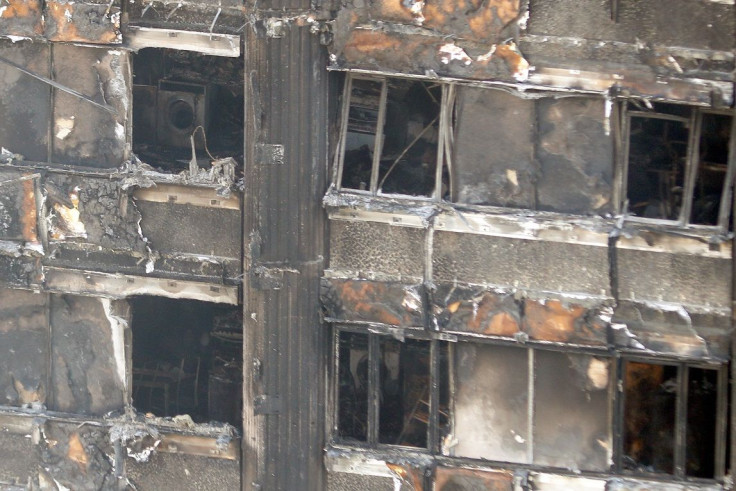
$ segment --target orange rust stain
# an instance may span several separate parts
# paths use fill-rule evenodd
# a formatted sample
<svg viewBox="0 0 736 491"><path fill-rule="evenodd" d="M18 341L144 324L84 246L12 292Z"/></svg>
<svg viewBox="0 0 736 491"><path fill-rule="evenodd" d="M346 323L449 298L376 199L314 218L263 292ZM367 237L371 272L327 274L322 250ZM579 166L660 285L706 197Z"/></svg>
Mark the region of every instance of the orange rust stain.
<svg viewBox="0 0 736 491"><path fill-rule="evenodd" d="M518 323L510 313L502 312L493 316L487 326L483 331L486 334L510 337L514 335L519 331L519 327Z"/></svg>
<svg viewBox="0 0 736 491"><path fill-rule="evenodd" d="M79 42L85 42L107 44L117 42L118 38L117 34L113 25L109 24L108 29L103 32L98 38L91 38L80 33L74 21L74 3L61 4L57 2L51 1L47 3L46 10L50 17L54 19L56 31L53 35L49 36L49 40L54 41ZM67 20L67 11L71 17L71 21Z"/></svg>
<svg viewBox="0 0 736 491"><path fill-rule="evenodd" d="M43 34L43 21L41 13L42 6L40 0L8 0L0 16L1 19L27 18L35 19L35 23L33 26L33 32L39 35ZM12 26L8 27L12 30Z"/></svg>
<svg viewBox="0 0 736 491"><path fill-rule="evenodd" d="M402 22L412 22L414 18L413 14L410 11L404 4L404 0L384 0L373 3L373 11L372 13L374 18L379 18L383 20L388 20Z"/></svg>
<svg viewBox="0 0 736 491"><path fill-rule="evenodd" d="M513 74L520 74L529 71L529 63L523 56L510 45L503 44L497 46L494 55L502 58Z"/></svg>
<svg viewBox="0 0 736 491"><path fill-rule="evenodd" d="M404 485L408 485L410 490L415 491L423 491L424 487L422 482L423 476L419 469L409 467L397 464L387 462L386 465L392 473L399 477ZM401 489L405 489L403 485Z"/></svg>
<svg viewBox="0 0 736 491"><path fill-rule="evenodd" d="M519 330L519 324L513 313L504 310L501 300L495 295L491 293L485 293L479 301L475 301L455 302L448 305L447 309L451 314L455 314L459 312L460 319L464 324L463 330L486 334L510 337L515 335Z"/></svg>
<svg viewBox="0 0 736 491"><path fill-rule="evenodd" d="M518 16L520 7L520 0L455 0L451 1L439 0L428 0L423 11L426 19L424 25L441 32L455 34L461 37L472 37L476 40L493 40L505 25L512 21Z"/></svg>
<svg viewBox="0 0 736 491"><path fill-rule="evenodd" d="M41 9L40 0L8 0L8 5L6 5L0 17L7 19L21 17L35 17L40 15Z"/></svg>
<svg viewBox="0 0 736 491"><path fill-rule="evenodd" d="M544 303L526 299L525 308L524 328L532 339L560 342L566 342L576 334L576 321L582 317L585 312L584 308L578 305L574 305L567 308L559 300L549 300Z"/></svg>
<svg viewBox="0 0 736 491"><path fill-rule="evenodd" d="M360 54L365 54L373 52L379 52L387 50L395 50L401 48L401 39L392 37L380 32L365 30L356 30L351 33L351 37L345 48L346 53L350 50Z"/></svg>
<svg viewBox="0 0 736 491"><path fill-rule="evenodd" d="M437 467L435 477L435 490L442 491L453 489L482 489L488 491L513 491L513 474L507 471L486 471L471 469L454 468L444 467Z"/></svg>
<svg viewBox="0 0 736 491"><path fill-rule="evenodd" d="M69 439L67 458L77 463L81 471L86 472L89 460L88 456L84 448L78 433L72 433Z"/></svg>
<svg viewBox="0 0 736 491"><path fill-rule="evenodd" d="M384 284L362 281L346 281L341 285L337 285L343 304L349 307L363 318L367 320L378 322L390 325L402 325L402 320L400 317L386 309L383 305L383 301L391 294L389 290Z"/></svg>
<svg viewBox="0 0 736 491"><path fill-rule="evenodd" d="M22 235L24 240L28 242L38 242L37 229L37 217L35 195L34 179L23 180L22 182L21 222L22 226Z"/></svg>

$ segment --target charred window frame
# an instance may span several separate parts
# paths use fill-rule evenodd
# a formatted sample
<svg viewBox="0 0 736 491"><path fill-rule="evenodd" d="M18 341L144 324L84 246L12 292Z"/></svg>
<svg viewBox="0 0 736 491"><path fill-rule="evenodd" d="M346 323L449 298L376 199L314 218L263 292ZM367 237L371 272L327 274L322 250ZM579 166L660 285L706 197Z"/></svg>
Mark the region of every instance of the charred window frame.
<svg viewBox="0 0 736 491"><path fill-rule="evenodd" d="M654 221L669 224L715 227L723 231L729 229L734 176L736 164L736 127L733 123L732 111L709 109L685 105L626 101L621 104L622 137L620 141L621 157L619 161L618 197L619 211L628 214L635 220Z"/></svg>
<svg viewBox="0 0 736 491"><path fill-rule="evenodd" d="M728 418L728 371L726 365L710 365L679 361L654 360L647 358L626 357L619 360L617 413L616 466L622 473L640 475L665 475L687 480L708 479L722 480L726 473L726 454Z"/></svg>
<svg viewBox="0 0 736 491"><path fill-rule="evenodd" d="M410 447L413 451L460 459L513 464L538 469L579 469L583 471L701 482L722 481L727 472L726 450L728 435L728 365L668 358L638 357L620 353L579 348L570 349L500 343L494 340L458 339L452 343L436 340L418 330L401 341L387 333L379 334L362 326L340 325L334 328L333 398L335 411L330 438L333 443L372 448ZM426 378L429 388L425 414L426 432L410 443L387 439L386 422L382 415L388 402L383 381L391 378L382 362L386 344L414 343L427 352Z"/></svg>
<svg viewBox="0 0 736 491"><path fill-rule="evenodd" d="M441 440L449 431L449 397L448 366L450 354L448 343L420 335L412 335L401 338L369 332L364 328L340 325L334 329L335 375L333 379L333 395L335 402L335 415L330 436L334 442L373 448L388 446L408 447L418 451L439 452Z"/></svg>
<svg viewBox="0 0 736 491"><path fill-rule="evenodd" d="M450 192L449 178L451 165L452 127L455 92L455 85L409 79L348 74L345 80L341 117L340 135L335 156L335 185L338 190L371 195L408 196L414 198L440 200Z"/></svg>

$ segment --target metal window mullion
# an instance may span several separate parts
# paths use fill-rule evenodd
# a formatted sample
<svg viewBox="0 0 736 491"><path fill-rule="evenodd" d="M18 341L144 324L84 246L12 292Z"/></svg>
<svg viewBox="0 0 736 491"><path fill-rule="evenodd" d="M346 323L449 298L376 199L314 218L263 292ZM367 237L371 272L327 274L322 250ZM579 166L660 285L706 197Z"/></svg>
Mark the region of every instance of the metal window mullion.
<svg viewBox="0 0 736 491"><path fill-rule="evenodd" d="M534 439L533 431L534 427L534 384L535 380L534 375L534 364L535 360L534 351L532 348L527 348L528 360L528 380L527 395L528 399L527 410L527 463L532 464L534 461L534 451L533 447Z"/></svg>
<svg viewBox="0 0 736 491"><path fill-rule="evenodd" d="M345 80L343 102L341 116L341 123L338 142L338 146L335 157L336 175L336 180L335 185L339 191L342 187L342 180L344 164L345 143L347 136L347 130L349 117L349 113L352 95L352 82L353 78L351 74L348 74Z"/></svg>
<svg viewBox="0 0 736 491"><path fill-rule="evenodd" d="M441 349L439 340L433 339L430 343L430 369L429 414L429 418L427 432L427 448L433 453L439 453L440 449L439 440L439 416L440 394L440 353Z"/></svg>
<svg viewBox="0 0 736 491"><path fill-rule="evenodd" d="M379 174L380 160L383 145L385 120L387 97L387 83L386 79L381 79L381 91L379 103L379 108L375 139L374 144L374 150L371 174L370 191L372 195L376 195L377 191Z"/></svg>
<svg viewBox="0 0 736 491"><path fill-rule="evenodd" d="M731 203L733 188L734 177L736 173L736 109L733 110L731 120L731 128L729 140L728 159L727 171L724 183L719 211L718 225L722 230L727 231L729 224L729 214L731 210Z"/></svg>
<svg viewBox="0 0 736 491"><path fill-rule="evenodd" d="M623 467L622 462L623 450L624 407L624 392L623 387L625 362L617 352L614 361L614 369L611 378L613 384L612 405L612 459L614 470L618 472L622 471Z"/></svg>
<svg viewBox="0 0 736 491"><path fill-rule="evenodd" d="M686 443L687 421L688 383L689 372L688 368L684 363L677 365L677 386L678 388L676 400L675 430L674 467L674 475L679 478L684 478L686 473Z"/></svg>
<svg viewBox="0 0 736 491"><path fill-rule="evenodd" d="M699 165L699 155L700 137L702 125L702 112L693 109L689 122L690 128L689 132L688 145L686 157L683 201L678 221L682 225L687 224L690 220L692 209L693 196Z"/></svg>
<svg viewBox="0 0 736 491"><path fill-rule="evenodd" d="M380 389L381 385L380 376L380 337L369 333L368 352L369 365L368 368L368 392L369 396L368 405L368 418L367 441L370 445L374 445L378 443L379 435L380 409Z"/></svg>
<svg viewBox="0 0 736 491"><path fill-rule="evenodd" d="M446 116L449 85L443 84L441 88L440 114L439 123L439 132L436 159L435 174L435 180L433 196L435 200L441 200L441 190L442 172L444 164L445 149L446 143L445 135L448 130L447 125L447 120Z"/></svg>
<svg viewBox="0 0 736 491"><path fill-rule="evenodd" d="M726 443L728 439L727 433L729 416L728 411L728 402L729 374L727 365L719 369L717 375L717 410L716 429L715 448L714 477L719 480L723 479L725 475L726 463Z"/></svg>
<svg viewBox="0 0 736 491"><path fill-rule="evenodd" d="M623 132L622 170L619 183L620 189L620 200L617 204L619 213L624 214L628 213L628 184L630 141L631 120L632 116L628 114L626 106L624 106L622 118Z"/></svg>

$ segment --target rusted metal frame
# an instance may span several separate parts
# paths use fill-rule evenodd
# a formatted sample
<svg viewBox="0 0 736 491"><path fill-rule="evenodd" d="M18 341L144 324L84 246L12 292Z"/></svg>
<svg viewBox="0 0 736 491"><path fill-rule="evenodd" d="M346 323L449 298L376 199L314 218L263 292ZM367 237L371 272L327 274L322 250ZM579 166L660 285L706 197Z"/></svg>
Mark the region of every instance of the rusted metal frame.
<svg viewBox="0 0 736 491"><path fill-rule="evenodd" d="M378 335L368 334L368 409L367 432L367 441L369 445L374 446L379 442L380 424L380 389L381 385L380 372L380 339Z"/></svg>
<svg viewBox="0 0 736 491"><path fill-rule="evenodd" d="M677 364L677 384L678 390L676 400L675 429L674 442L674 475L680 479L684 479L686 475L686 446L687 424L687 409L689 382L689 368L683 363Z"/></svg>
<svg viewBox="0 0 736 491"><path fill-rule="evenodd" d="M683 226L687 224L690 220L693 200L693 193L697 176L699 164L699 151L702 126L702 113L693 107L689 122L689 130L688 147L686 157L685 175L683 201L680 212L678 223Z"/></svg>
<svg viewBox="0 0 736 491"><path fill-rule="evenodd" d="M337 190L342 190L342 180L344 163L345 145L349 115L351 95L352 93L352 84L353 76L349 72L345 78L344 84L339 133L336 152L334 158L334 166L333 173L335 181L335 186Z"/></svg>
<svg viewBox="0 0 736 491"><path fill-rule="evenodd" d="M370 192L372 196L376 196L378 192L378 181L380 166L380 161L383 144L383 130L385 123L387 99L388 86L386 78L381 78L381 90L379 102L379 107L374 145L374 150L371 175L370 188Z"/></svg>
<svg viewBox="0 0 736 491"><path fill-rule="evenodd" d="M721 481L724 479L726 470L726 443L728 439L727 433L729 416L728 411L728 404L729 376L728 365L724 365L718 370L717 379L718 390L717 395L717 404L716 433L714 455L714 475L715 479Z"/></svg>
<svg viewBox="0 0 736 491"><path fill-rule="evenodd" d="M729 213L731 206L733 191L734 177L736 174L736 108L730 111L731 116L731 126L728 155L728 164L719 211L718 226L724 232L728 230L729 220Z"/></svg>

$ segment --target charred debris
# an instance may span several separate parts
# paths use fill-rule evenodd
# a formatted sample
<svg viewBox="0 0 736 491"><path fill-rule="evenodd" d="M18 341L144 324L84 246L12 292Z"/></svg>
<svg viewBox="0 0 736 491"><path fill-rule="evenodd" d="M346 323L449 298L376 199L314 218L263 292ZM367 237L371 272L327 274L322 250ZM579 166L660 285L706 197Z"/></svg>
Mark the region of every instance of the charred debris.
<svg viewBox="0 0 736 491"><path fill-rule="evenodd" d="M4 489L224 489L527 490L732 489L735 452L733 432L733 185L736 166L734 99L736 12L733 0L601 1L560 0L418 1L128 1L0 0L0 486Z"/></svg>

